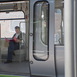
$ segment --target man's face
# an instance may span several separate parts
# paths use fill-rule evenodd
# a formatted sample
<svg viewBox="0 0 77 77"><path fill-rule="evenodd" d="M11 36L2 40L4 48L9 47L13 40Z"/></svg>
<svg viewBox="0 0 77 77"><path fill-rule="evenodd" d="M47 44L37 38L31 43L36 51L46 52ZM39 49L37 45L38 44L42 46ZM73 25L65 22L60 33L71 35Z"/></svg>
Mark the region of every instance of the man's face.
<svg viewBox="0 0 77 77"><path fill-rule="evenodd" d="M17 32L15 33L20 33L20 29L18 28L14 30Z"/></svg>

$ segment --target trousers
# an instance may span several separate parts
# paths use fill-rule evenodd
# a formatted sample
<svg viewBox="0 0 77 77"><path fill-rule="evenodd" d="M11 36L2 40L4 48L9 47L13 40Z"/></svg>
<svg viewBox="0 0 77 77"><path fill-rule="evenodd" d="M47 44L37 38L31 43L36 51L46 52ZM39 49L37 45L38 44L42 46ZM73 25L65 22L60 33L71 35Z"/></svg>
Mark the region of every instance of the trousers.
<svg viewBox="0 0 77 77"><path fill-rule="evenodd" d="M8 60L12 61L12 57L14 52L14 50L18 50L19 48L19 43L13 42L15 41L11 41L9 42L8 53L7 60Z"/></svg>

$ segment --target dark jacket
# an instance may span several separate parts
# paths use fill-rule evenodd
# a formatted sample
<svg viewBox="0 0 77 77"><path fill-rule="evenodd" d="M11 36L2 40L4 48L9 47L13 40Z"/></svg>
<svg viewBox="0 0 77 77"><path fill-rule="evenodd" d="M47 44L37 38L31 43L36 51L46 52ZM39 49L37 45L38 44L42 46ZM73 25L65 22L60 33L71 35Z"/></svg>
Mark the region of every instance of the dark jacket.
<svg viewBox="0 0 77 77"><path fill-rule="evenodd" d="M22 41L22 31L19 36L16 38ZM19 47L20 47L21 41L20 43L14 42L15 45ZM15 33L12 38L13 39L16 34L17 33Z"/></svg>
<svg viewBox="0 0 77 77"><path fill-rule="evenodd" d="M17 39L22 40L22 31L19 36L18 35ZM13 39L16 34L17 33L15 33L12 38Z"/></svg>

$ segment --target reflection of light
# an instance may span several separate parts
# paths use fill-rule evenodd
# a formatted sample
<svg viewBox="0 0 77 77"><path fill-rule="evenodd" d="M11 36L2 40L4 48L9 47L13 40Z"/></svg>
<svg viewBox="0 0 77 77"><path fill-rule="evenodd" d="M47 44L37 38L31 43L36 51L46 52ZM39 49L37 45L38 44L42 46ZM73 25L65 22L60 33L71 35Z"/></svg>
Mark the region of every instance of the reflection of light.
<svg viewBox="0 0 77 77"><path fill-rule="evenodd" d="M44 15L40 16L43 18L44 18Z"/></svg>
<svg viewBox="0 0 77 77"><path fill-rule="evenodd" d="M43 27L46 27L46 23L47 22L43 21L42 22Z"/></svg>
<svg viewBox="0 0 77 77"><path fill-rule="evenodd" d="M61 32L60 28L58 31L59 32Z"/></svg>
<svg viewBox="0 0 77 77"><path fill-rule="evenodd" d="M62 22L62 28L63 26L63 20Z"/></svg>

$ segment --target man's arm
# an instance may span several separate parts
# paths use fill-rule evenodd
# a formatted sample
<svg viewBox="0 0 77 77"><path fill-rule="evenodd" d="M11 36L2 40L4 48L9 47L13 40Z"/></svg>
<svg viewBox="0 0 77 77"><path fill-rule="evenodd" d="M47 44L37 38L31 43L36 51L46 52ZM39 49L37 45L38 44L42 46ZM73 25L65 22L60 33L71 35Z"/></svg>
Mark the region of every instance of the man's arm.
<svg viewBox="0 0 77 77"><path fill-rule="evenodd" d="M22 42L22 33L20 33L20 34L16 40L15 40L17 43Z"/></svg>
<svg viewBox="0 0 77 77"><path fill-rule="evenodd" d="M20 39L16 39L16 40L14 41L18 43L22 41Z"/></svg>

